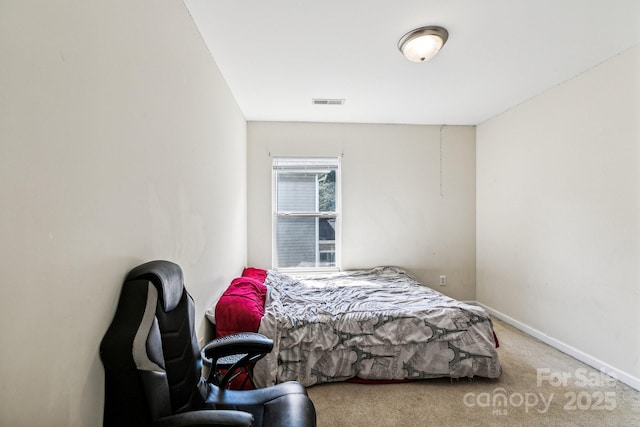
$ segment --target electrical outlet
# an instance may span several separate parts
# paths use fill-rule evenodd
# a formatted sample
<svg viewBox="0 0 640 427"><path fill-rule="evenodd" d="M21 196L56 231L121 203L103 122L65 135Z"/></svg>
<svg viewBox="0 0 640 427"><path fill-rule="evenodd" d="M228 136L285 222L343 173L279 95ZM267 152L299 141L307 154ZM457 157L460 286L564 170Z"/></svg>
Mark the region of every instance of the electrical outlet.
<svg viewBox="0 0 640 427"><path fill-rule="evenodd" d="M445 286L447 283L447 279L445 275L441 275L440 278L440 286Z"/></svg>

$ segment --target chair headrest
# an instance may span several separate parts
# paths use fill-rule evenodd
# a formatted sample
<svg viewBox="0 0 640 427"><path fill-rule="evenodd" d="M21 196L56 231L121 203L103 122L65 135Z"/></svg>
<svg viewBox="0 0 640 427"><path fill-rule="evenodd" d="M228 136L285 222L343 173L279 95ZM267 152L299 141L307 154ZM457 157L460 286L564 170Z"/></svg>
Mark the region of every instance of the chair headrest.
<svg viewBox="0 0 640 427"><path fill-rule="evenodd" d="M184 287L182 270L178 265L169 261L157 260L145 263L136 267L130 271L126 277L125 281L145 279L151 281L159 291L159 297L162 301L163 307L165 312L173 310L179 303L182 297Z"/></svg>

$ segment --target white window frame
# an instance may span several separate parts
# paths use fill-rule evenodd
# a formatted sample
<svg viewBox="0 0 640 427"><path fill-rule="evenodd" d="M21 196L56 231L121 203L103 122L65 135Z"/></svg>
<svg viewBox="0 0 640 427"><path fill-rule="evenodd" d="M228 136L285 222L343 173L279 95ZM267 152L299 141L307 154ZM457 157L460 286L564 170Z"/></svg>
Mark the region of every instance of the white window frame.
<svg viewBox="0 0 640 427"><path fill-rule="evenodd" d="M309 157L303 156L297 157L272 157L272 268L279 271L296 273L297 272L332 272L341 270L342 233L341 178L341 157ZM309 162L307 166L308 170L313 170L314 164L335 165L336 176L335 179L335 211L331 212L278 212L277 199L277 170L284 170L276 164L281 161L288 162L294 161ZM294 267L278 267L277 239L277 221L279 217L314 217L318 219L323 218L335 218L335 266L318 266L320 254L318 237L316 234L316 266ZM298 170L303 170L303 168L288 167L293 171ZM316 199L318 196L318 192L316 192Z"/></svg>

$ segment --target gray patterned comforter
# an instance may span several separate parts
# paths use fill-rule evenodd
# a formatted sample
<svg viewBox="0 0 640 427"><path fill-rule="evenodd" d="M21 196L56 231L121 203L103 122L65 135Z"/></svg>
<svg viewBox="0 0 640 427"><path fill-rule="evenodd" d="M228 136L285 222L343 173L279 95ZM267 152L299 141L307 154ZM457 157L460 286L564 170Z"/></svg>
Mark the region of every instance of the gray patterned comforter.
<svg viewBox="0 0 640 427"><path fill-rule="evenodd" d="M261 387L295 379L306 386L358 377L367 380L388 380L480 376L492 378L500 376L501 370L496 350L491 320L483 308L454 300L419 283L402 270L391 267L379 267L371 270L344 272L325 275L293 277L269 270L265 283L268 287L267 301L259 332L274 339L274 350L257 364L254 370L255 382Z"/></svg>

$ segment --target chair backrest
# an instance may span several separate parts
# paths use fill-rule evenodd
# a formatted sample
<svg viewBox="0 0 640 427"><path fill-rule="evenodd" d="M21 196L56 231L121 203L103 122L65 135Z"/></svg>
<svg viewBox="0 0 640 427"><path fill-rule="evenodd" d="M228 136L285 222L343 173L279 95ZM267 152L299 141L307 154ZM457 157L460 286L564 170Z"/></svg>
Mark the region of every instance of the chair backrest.
<svg viewBox="0 0 640 427"><path fill-rule="evenodd" d="M182 271L179 266L168 261L153 261L134 268L125 279L114 319L103 339L100 348L100 353L105 369L105 401L104 426L147 425L161 417L201 408L204 402L198 387L201 381L201 360L194 327L194 302L184 287Z"/></svg>

